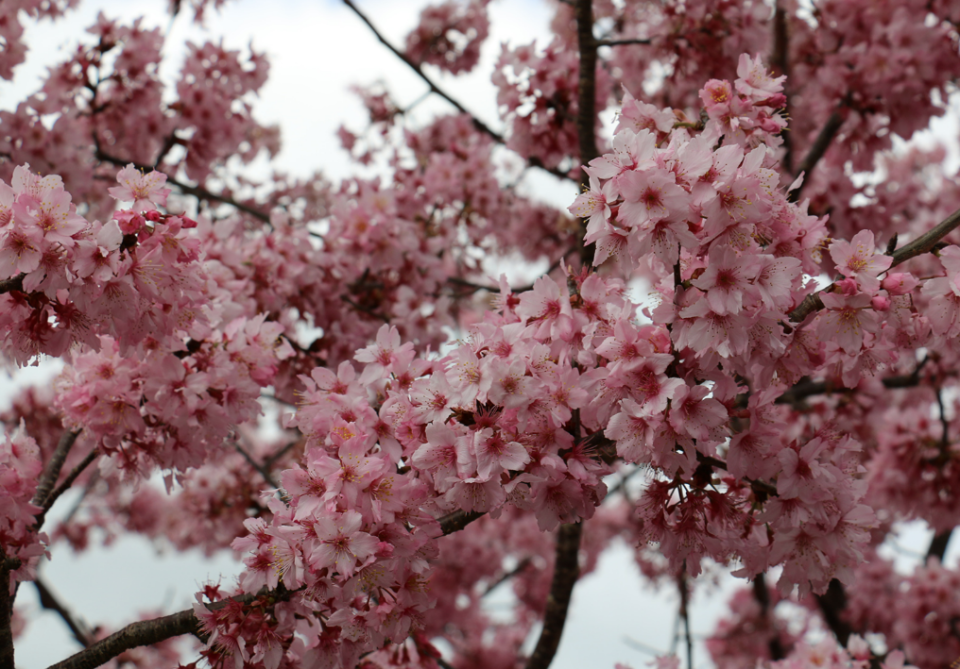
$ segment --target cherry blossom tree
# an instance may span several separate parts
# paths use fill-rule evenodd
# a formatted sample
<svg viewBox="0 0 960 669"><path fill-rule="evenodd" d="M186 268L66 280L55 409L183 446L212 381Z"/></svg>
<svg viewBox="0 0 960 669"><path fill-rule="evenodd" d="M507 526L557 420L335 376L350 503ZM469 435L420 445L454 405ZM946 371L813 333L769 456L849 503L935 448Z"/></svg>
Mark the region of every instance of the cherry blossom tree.
<svg viewBox="0 0 960 669"><path fill-rule="evenodd" d="M501 123L493 129L445 91L437 76L471 72L490 33L489 0L449 0L426 7L404 44L392 44L358 3L343 2L451 111L418 126L392 98L388 85L358 88L370 121L340 129L343 147L359 165L382 164L384 179L250 178L243 166L279 150L279 130L257 122L254 97L269 75L266 55L218 43L192 44L173 87L158 77L165 39L159 29L100 16L34 93L0 115L0 352L13 365L60 357L66 366L51 389L26 388L6 413L0 461L0 667L13 667L16 637L30 622L15 604L21 587L36 587L71 628L82 648L55 668L199 666L275 669L549 667L558 646L574 586L615 538L628 541L647 580L679 591L683 617L705 570L743 579L707 645L715 667L944 667L960 658L960 571L942 561L960 510L960 189L945 165L948 143L928 149L902 143L946 112L960 73L960 3L947 0L555 1L552 42L501 46L493 75ZM238 580L205 585L192 608L89 633L37 576L37 567L56 543L84 551L94 541L128 532L168 540L178 549L233 550L245 566ZM69 12L74 2L22 0L0 6L0 76L10 80L25 56L24 24ZM881 551L896 522L922 520L936 532L922 565L905 575ZM528 171L580 184L581 194L560 211L515 184ZM550 267L527 286L485 273L491 262L520 259ZM483 597L504 583L516 594L509 623L489 616ZM68 489L83 490L76 512L45 524L50 509ZM207 0L170 8L214 23ZM664 656L655 665L677 668L681 656ZM263 408L280 409L271 427Z"/></svg>

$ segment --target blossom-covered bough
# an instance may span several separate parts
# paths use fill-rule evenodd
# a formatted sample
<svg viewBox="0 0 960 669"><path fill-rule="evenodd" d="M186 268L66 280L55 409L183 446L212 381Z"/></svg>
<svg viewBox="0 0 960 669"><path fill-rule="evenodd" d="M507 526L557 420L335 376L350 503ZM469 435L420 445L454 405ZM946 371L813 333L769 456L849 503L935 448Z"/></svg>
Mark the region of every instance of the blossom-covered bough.
<svg viewBox="0 0 960 669"><path fill-rule="evenodd" d="M470 72L490 31L486 0L450 0L427 8L398 56L459 112L413 128L384 90L361 90L372 124L363 134L341 129L344 146L362 164L381 157L390 167L390 181L273 178L255 184L223 167L278 149L278 131L256 123L250 100L266 79L267 59L212 44L192 45L174 91L164 91L156 72L163 40L160 31L101 18L67 61L51 70L41 91L0 116L0 351L19 366L49 355L67 363L54 389L26 389L2 417L0 550L0 666L13 667L14 637L26 622L14 604L20 586L31 580L84 648L55 667L77 669L112 663L230 667L548 667L556 652L574 585L615 537L630 541L645 577L679 587L683 615L701 572L725 569L748 581L706 645L717 667L943 667L960 657L960 570L941 562L960 513L958 374L960 360L960 190L942 168L943 148L892 151L892 135L908 138L942 112L960 74L960 4L953 2L758 2L557 2L550 45L504 46L494 72L503 132L475 120L429 76L429 69ZM36 574L47 550L60 543L81 551L95 538L123 532L165 539L178 548L233 549L245 564L238 582L206 585L193 608L91 634ZM498 182L494 168L510 150L526 167L581 182L582 192L562 213ZM896 572L882 547L896 522L921 519L936 532L925 562L908 575ZM550 271L522 288L484 276L478 258L513 254L550 263ZM16 7L4 23L0 75L9 78L23 53ZM508 581L517 596L509 625L486 615L484 596ZM83 490L80 504L52 527L46 512L71 486ZM256 428L265 403L280 406L280 437ZM25 15L56 14L66 6L25 2ZM199 639L193 658L171 640L186 633ZM654 298L639 306L630 297L639 284ZM606 109L618 112L610 129L599 121ZM532 653L524 642L542 622ZM166 491L145 482L162 473ZM345 1L376 33L375 22Z"/></svg>

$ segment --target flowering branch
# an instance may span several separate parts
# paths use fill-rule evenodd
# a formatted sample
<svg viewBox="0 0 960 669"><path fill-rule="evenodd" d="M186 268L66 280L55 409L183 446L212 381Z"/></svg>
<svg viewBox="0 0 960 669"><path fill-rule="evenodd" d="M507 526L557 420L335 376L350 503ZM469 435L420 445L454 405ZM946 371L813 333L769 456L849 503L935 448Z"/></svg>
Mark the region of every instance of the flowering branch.
<svg viewBox="0 0 960 669"><path fill-rule="evenodd" d="M131 648L155 644L176 636L191 634L203 640L200 622L191 608L166 616L130 624L119 631L58 663L52 665L47 669L94 669ZM4 631L10 636L9 613L8 597L6 588L0 588L0 667L13 667L12 637L10 637L9 664L4 664ZM460 530L483 515L482 513L457 511L438 519L444 536ZM203 604L210 611L220 610L231 601L247 604L262 594L269 594L276 598L288 596L291 592L281 588L276 591L240 595L216 602ZM571 589L578 572L576 557L580 533L579 525L563 525L558 536L566 536L564 528L575 528L574 575L569 585ZM568 537L564 542L558 541L558 566L554 581L555 585L561 571L569 577L569 567L561 568L561 545L565 546L567 551L573 538ZM9 567L3 566L0 570L0 577L6 577ZM569 600L568 588L563 609L564 618ZM548 615L554 599L552 595L548 608ZM3 617L5 610L7 618L5 625ZM548 631L545 624L544 635Z"/></svg>
<svg viewBox="0 0 960 669"><path fill-rule="evenodd" d="M897 250L891 254L893 260L889 268L894 267L914 257L930 251L945 237L960 225L960 210L957 210L934 228L920 237ZM822 294L831 292L835 289L836 283L809 295L789 314L789 320L794 323L800 323L811 313L823 309Z"/></svg>
<svg viewBox="0 0 960 669"><path fill-rule="evenodd" d="M176 186L182 193L193 196L199 199L217 202L229 205L260 220L265 223L270 224L269 215L250 206L237 201L227 196L217 194L199 186L192 186L173 178L168 175L166 183ZM120 166L125 166L132 163L136 169L146 173L155 169L151 166L127 160L122 160L104 152L98 146L95 155L98 160Z"/></svg>
<svg viewBox="0 0 960 669"><path fill-rule="evenodd" d="M582 531L582 523L562 524L557 533L555 568L550 590L547 600L543 626L538 642L526 665L526 669L546 669L551 663L558 648L566 618L573 587L579 576L579 550Z"/></svg>

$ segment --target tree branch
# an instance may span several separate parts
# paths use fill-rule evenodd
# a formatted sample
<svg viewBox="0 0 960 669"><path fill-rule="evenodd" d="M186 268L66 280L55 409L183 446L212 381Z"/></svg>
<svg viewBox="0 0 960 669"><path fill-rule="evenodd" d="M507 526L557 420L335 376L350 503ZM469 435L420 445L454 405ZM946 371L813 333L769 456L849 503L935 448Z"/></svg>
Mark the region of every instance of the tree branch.
<svg viewBox="0 0 960 669"><path fill-rule="evenodd" d="M840 616L846 605L846 596L842 584L834 578L830 583L826 592L822 595L817 595L816 599L825 621L836 637L838 642L841 646L846 647L852 631L851 625Z"/></svg>
<svg viewBox="0 0 960 669"><path fill-rule="evenodd" d="M46 514L59 497L67 490L71 487L74 482L79 476L100 454L99 449L95 447L85 456L83 460L74 467L64 480L47 496L42 505L42 511L35 516L35 530L39 531L45 520Z"/></svg>
<svg viewBox="0 0 960 669"><path fill-rule="evenodd" d="M784 8L784 0L775 0L775 6L773 20L773 46L771 56L771 64L776 75L782 75L787 77L784 88L784 94L787 100L784 107L785 117L790 118L789 93L787 87L790 83L789 52L789 45L787 19L787 13ZM780 134L783 141L784 155L782 163L785 171L792 174L793 168L792 133L784 132Z"/></svg>
<svg viewBox="0 0 960 669"><path fill-rule="evenodd" d="M368 27L382 44L409 67L429 87L430 91L445 100L461 113L470 117L476 129L492 138L496 143L506 144L505 138L485 124L437 85L433 80L424 73L420 64L414 62L404 53L392 45L379 31L365 14L350 0L343 0L344 4L352 10ZM571 179L568 175L556 169L547 168L537 158L532 158L527 161L529 165L546 171L561 179Z"/></svg>
<svg viewBox="0 0 960 669"><path fill-rule="evenodd" d="M932 229L920 237L895 251L891 255L893 259L890 269L914 257L931 251L945 237L960 225L960 210L957 210ZM835 284L831 285L806 297L788 316L789 320L793 323L800 323L810 314L824 307L820 295L825 292L833 292Z"/></svg>
<svg viewBox="0 0 960 669"><path fill-rule="evenodd" d="M762 618L765 625L767 625L770 631L770 635L768 646L772 661L777 661L785 658L786 654L784 649L770 610L770 597L768 588L765 581L765 575L762 571L753 579L753 589L754 597L760 605Z"/></svg>
<svg viewBox="0 0 960 669"><path fill-rule="evenodd" d="M48 497L50 496L65 461L81 430L65 430L60 439L46 467L41 475L32 503L38 506L45 507Z"/></svg>
<svg viewBox="0 0 960 669"><path fill-rule="evenodd" d="M199 635L201 630L200 623L191 608L170 615L150 620L133 623L64 660L49 667L49 669L94 669L132 648L155 644L170 638L185 634ZM226 606L226 601L206 605L212 611ZM249 596L248 601L254 597Z"/></svg>
<svg viewBox="0 0 960 669"><path fill-rule="evenodd" d="M18 275L4 280L0 280L0 294L2 294L13 291L23 292L23 279L26 275L22 273Z"/></svg>
<svg viewBox="0 0 960 669"><path fill-rule="evenodd" d="M788 195L788 200L792 202L798 201L800 194L807 183L814 168L823 156L845 120L837 109L832 113L799 166L794 172L795 177L802 173L805 175L802 183Z"/></svg>
<svg viewBox="0 0 960 669"><path fill-rule="evenodd" d="M935 534L926 553L925 561L935 556L942 564L952 535L952 530L949 530Z"/></svg>
<svg viewBox="0 0 960 669"><path fill-rule="evenodd" d="M217 202L229 205L266 223L270 223L270 216L257 209L226 196L217 194L198 186L192 186L167 175L167 183L177 187L182 193L193 196L199 199ZM149 172L155 170L152 166L118 158L104 152L99 146L99 142L96 142L97 146L95 155L98 160L120 166L125 166L132 163L135 168L144 172Z"/></svg>
<svg viewBox="0 0 960 669"><path fill-rule="evenodd" d="M546 605L543 627L535 648L526 665L526 669L547 669L555 656L562 634L573 588L579 576L579 550L582 531L582 523L562 524L557 533L556 555L554 572Z"/></svg>
<svg viewBox="0 0 960 669"><path fill-rule="evenodd" d="M5 554L0 546L0 669L14 669L15 665L14 658L14 649L11 623L13 603L9 588L11 567Z"/></svg>
<svg viewBox="0 0 960 669"><path fill-rule="evenodd" d="M463 529L469 524L483 516L485 513L473 511L468 512L464 511L455 511L438 519L444 536Z"/></svg>
<svg viewBox="0 0 960 669"><path fill-rule="evenodd" d="M159 618L132 623L110 636L94 643L87 648L58 663L52 665L47 669L94 669L129 649L157 643L173 637L185 634L201 635L201 625L192 608ZM9 599L6 588L0 588L0 669L13 669L13 659L12 636L10 640L9 664L4 664L4 629L10 635L9 617L10 613ZM485 514L483 513L457 511L440 518L439 522L444 535L458 531ZM246 604L251 602L262 594L270 594L276 597L288 597L291 592L281 588L276 591L269 592L263 591L257 595L245 594L205 605L208 610L215 611L226 606L230 600ZM6 567L0 567L0 577L8 574ZM579 544L579 524L577 527L577 544ZM7 618L4 626L4 611Z"/></svg>
<svg viewBox="0 0 960 669"><path fill-rule="evenodd" d="M592 0L578 0L575 8L579 54L578 99L578 112L576 122L579 144L579 159L581 165L587 165L599 155L595 137L596 115L595 103L596 85L597 43L593 35L593 27ZM581 227L578 235L580 258L584 265L592 267L594 255L594 247L584 245L583 240L586 230L586 221L581 221ZM581 189L589 188L589 175L581 169L580 176Z"/></svg>
<svg viewBox="0 0 960 669"><path fill-rule="evenodd" d="M692 633L690 625L689 612L689 593L686 569L686 561L684 561L683 568L678 576L678 586L680 597L680 605L679 614L683 621L686 653L687 657L687 669L693 669Z"/></svg>
<svg viewBox="0 0 960 669"><path fill-rule="evenodd" d="M76 620L68 609L63 605L59 601L56 597L47 587L43 580L38 575L33 582L37 590L41 606L46 609L56 612L64 621L73 634L74 638L84 647L89 647L92 642L87 632L82 624Z"/></svg>
<svg viewBox="0 0 960 669"><path fill-rule="evenodd" d="M596 40L595 43L597 47L607 46L605 47L628 45L649 45L653 42L647 38L629 38L627 39L612 39Z"/></svg>

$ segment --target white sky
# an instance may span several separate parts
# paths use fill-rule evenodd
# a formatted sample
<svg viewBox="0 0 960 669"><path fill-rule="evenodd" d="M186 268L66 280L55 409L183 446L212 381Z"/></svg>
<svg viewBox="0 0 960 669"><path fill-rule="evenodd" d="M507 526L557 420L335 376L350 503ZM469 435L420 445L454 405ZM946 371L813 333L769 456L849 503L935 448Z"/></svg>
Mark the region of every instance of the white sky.
<svg viewBox="0 0 960 669"><path fill-rule="evenodd" d="M242 49L249 43L268 54L273 68L254 113L264 123L280 123L284 147L275 164L291 173L305 177L319 167L333 180L357 173L333 133L342 122L355 131L364 128L365 110L347 88L352 83L386 82L401 107L419 98L427 87L379 43L351 11L335 0L276 0L270 3L234 0L219 13L209 12L206 32L189 23L188 9L173 23L167 47L169 57L161 73L169 82L177 74L185 40L224 39L227 48ZM171 551L163 555L138 538L130 538L80 556L59 545L42 571L48 584L79 617L92 624L105 623L115 628L135 619L135 610L163 606L170 612L189 606L199 584L222 573L227 583L238 568L227 553L210 563L197 554L179 555ZM650 657L626 644L626 638L665 652L670 645L677 604L676 592L645 592L629 549L621 544L602 558L600 569L577 584L569 619L554 668L611 667L619 660L641 668ZM147 25L170 26L165 0L107 0L83 3L63 20L27 26L28 61L18 69L15 83L0 82L0 109L10 109L39 86L40 76L73 44L101 9L110 18L145 16ZM500 127L489 77L501 41L547 44L549 15L543 3L511 0L491 4L493 32L476 73L460 79L434 74L444 88L493 128ZM78 650L58 616L44 612L15 645L19 668L40 669ZM423 2L407 0L358 0L358 4L395 45L402 45L402 37L414 26ZM530 174L525 185L539 198L565 208L576 194L575 187L541 174ZM725 607L723 596L712 596L708 602L698 596L692 604L693 626L699 638L706 636ZM23 382L46 382L42 367L9 380L0 377L0 403L6 405L14 389ZM423 121L434 113L451 111L447 103L434 97L416 107L413 119ZM38 605L32 585L24 584L18 602L36 612ZM924 530L913 528L904 545L924 545ZM701 649L696 654L700 669L710 665ZM58 507L69 508L72 501L66 496ZM732 584L725 580L722 589L729 593Z"/></svg>

